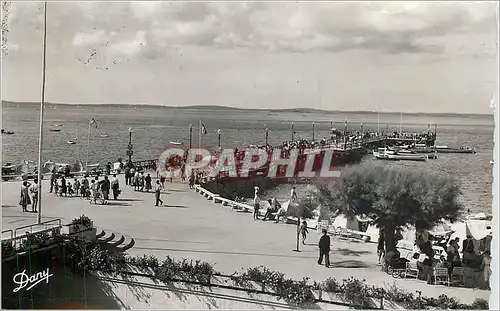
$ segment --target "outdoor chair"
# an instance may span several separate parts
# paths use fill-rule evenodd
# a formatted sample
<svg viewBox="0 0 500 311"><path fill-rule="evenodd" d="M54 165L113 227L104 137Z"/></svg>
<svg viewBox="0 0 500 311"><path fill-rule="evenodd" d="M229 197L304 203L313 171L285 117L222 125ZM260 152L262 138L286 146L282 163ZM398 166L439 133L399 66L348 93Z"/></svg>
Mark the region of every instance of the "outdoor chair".
<svg viewBox="0 0 500 311"><path fill-rule="evenodd" d="M450 284L450 280L448 272L448 269L444 267L435 267L433 271L434 284L436 285L443 284L447 286L451 285Z"/></svg>
<svg viewBox="0 0 500 311"><path fill-rule="evenodd" d="M464 285L464 278L463 267L454 267L452 271L451 278L450 282L451 282L452 285Z"/></svg>
<svg viewBox="0 0 500 311"><path fill-rule="evenodd" d="M405 279L408 277L414 277L418 279L419 274L419 270L416 262L407 262L406 264L406 268L404 273L404 277Z"/></svg>

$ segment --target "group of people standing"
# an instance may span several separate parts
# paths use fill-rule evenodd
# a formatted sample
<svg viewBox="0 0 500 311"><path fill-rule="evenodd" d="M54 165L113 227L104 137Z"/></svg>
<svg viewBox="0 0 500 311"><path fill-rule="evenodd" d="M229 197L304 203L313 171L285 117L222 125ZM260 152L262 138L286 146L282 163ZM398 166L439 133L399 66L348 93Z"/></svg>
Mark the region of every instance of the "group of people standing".
<svg viewBox="0 0 500 311"><path fill-rule="evenodd" d="M72 185L64 175L59 181L57 172L53 172L51 176L49 193L54 192L56 196L77 196L89 199L95 203L100 198L105 201L109 200L110 192L113 196L113 200L117 200L121 192L119 185L119 181L115 173L110 180L107 174L101 179L97 176L90 178L86 175L80 180L74 177Z"/></svg>
<svg viewBox="0 0 500 311"><path fill-rule="evenodd" d="M23 181L22 185L21 186L20 197L20 201L19 203L22 207L22 211L24 212L28 212L28 206L31 205L31 212L37 212L38 202L38 183L37 179L35 179L32 184L27 181Z"/></svg>

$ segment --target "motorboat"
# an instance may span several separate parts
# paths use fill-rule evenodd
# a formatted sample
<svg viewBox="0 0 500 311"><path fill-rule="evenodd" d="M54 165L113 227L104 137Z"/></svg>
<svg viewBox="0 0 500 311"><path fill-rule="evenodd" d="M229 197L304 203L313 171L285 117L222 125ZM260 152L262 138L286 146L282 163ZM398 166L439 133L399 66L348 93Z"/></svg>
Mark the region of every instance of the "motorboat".
<svg viewBox="0 0 500 311"><path fill-rule="evenodd" d="M109 137L109 135L105 134L101 134L100 136L101 138L105 138Z"/></svg>
<svg viewBox="0 0 500 311"><path fill-rule="evenodd" d="M180 142L170 141L170 144L175 145L182 145L182 143Z"/></svg>
<svg viewBox="0 0 500 311"><path fill-rule="evenodd" d="M68 144L76 144L76 142L71 140L67 141Z"/></svg>
<svg viewBox="0 0 500 311"><path fill-rule="evenodd" d="M62 130L57 128L56 128L53 128L49 129L49 131L54 132L59 132Z"/></svg>

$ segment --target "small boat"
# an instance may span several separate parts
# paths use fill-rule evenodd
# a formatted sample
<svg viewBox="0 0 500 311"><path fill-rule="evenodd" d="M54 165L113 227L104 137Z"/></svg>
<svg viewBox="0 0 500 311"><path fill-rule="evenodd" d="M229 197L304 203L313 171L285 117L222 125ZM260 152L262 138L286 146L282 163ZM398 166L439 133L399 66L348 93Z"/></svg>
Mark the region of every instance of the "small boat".
<svg viewBox="0 0 500 311"><path fill-rule="evenodd" d="M399 161L394 155L394 152L389 150L385 148L378 148L378 150L377 151L373 151L373 154L376 159L382 160L386 160Z"/></svg>
<svg viewBox="0 0 500 311"><path fill-rule="evenodd" d="M436 150L428 149L425 150L425 152L420 152L416 150L412 149L399 149L401 150L397 150L396 154L401 155L415 155L421 153L423 153L427 155L428 159L438 159L438 155Z"/></svg>
<svg viewBox="0 0 500 311"><path fill-rule="evenodd" d="M101 134L100 136L101 138L105 138L109 137L109 135L105 134Z"/></svg>
<svg viewBox="0 0 500 311"><path fill-rule="evenodd" d="M57 127L62 127L62 124L55 124L52 126Z"/></svg>
<svg viewBox="0 0 500 311"><path fill-rule="evenodd" d="M407 154L390 153L390 151L386 150L385 152L383 147L378 149L383 149L378 151L373 151L373 154L377 159L384 160L401 161L399 160L414 161L426 161L429 159L427 155Z"/></svg>
<svg viewBox="0 0 500 311"><path fill-rule="evenodd" d="M476 149L474 148L465 147L455 148L451 148L447 146L435 146L435 150L436 149L438 153L457 153L470 154L474 154L476 153Z"/></svg>
<svg viewBox="0 0 500 311"><path fill-rule="evenodd" d="M170 141L170 144L175 145L182 145L182 143L180 142Z"/></svg>
<svg viewBox="0 0 500 311"><path fill-rule="evenodd" d="M49 131L54 132L60 132L61 130L60 129L52 128L53 129L49 129Z"/></svg>
<svg viewBox="0 0 500 311"><path fill-rule="evenodd" d="M76 142L71 140L67 141L68 144L76 144Z"/></svg>
<svg viewBox="0 0 500 311"><path fill-rule="evenodd" d="M11 131L6 131L3 129L1 129L1 134L9 135L13 135L15 133Z"/></svg>

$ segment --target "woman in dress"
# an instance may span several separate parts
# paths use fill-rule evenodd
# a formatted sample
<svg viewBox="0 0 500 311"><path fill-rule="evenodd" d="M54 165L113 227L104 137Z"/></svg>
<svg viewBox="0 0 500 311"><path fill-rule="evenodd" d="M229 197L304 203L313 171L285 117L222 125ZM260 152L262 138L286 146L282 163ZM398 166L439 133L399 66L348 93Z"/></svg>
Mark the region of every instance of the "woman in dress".
<svg viewBox="0 0 500 311"><path fill-rule="evenodd" d="M27 206L31 204L31 201L29 193L29 187L32 185L27 181L23 181L21 188L20 195L20 205L22 206L23 210L23 212L27 212Z"/></svg>
<svg viewBox="0 0 500 311"><path fill-rule="evenodd" d="M152 189L152 179L149 173L148 173L146 177L145 178L145 186L146 192L150 192L148 191Z"/></svg>

